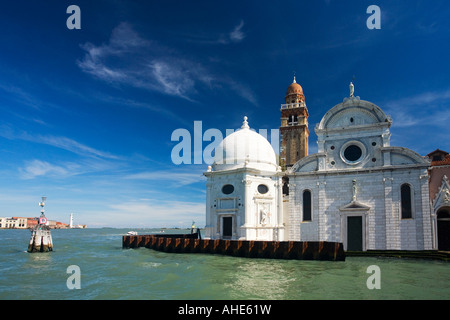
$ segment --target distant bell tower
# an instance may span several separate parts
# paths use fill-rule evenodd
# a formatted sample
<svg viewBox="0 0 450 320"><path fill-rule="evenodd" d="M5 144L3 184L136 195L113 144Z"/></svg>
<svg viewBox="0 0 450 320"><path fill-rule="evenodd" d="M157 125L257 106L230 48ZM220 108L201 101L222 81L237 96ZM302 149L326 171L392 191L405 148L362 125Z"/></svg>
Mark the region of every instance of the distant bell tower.
<svg viewBox="0 0 450 320"><path fill-rule="evenodd" d="M287 92L285 98L285 104L281 104L280 148L280 154L281 162L287 168L292 166L300 159L308 155L308 140L309 136L308 121L308 111L306 105L302 87L296 82L295 75L292 84L287 88Z"/></svg>

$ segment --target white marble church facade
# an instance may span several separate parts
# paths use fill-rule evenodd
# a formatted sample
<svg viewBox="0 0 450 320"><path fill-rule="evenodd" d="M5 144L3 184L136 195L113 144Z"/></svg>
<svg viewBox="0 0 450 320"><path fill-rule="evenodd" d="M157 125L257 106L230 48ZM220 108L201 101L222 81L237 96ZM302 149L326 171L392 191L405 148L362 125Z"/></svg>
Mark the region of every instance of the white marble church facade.
<svg viewBox="0 0 450 320"><path fill-rule="evenodd" d="M427 169L431 163L410 149L390 146L390 128L393 122L379 107L372 103L353 96L352 86L350 97L329 110L315 128L318 139L318 152L304 157L283 172L277 164L275 152L266 139L249 128L246 119L242 128L227 137L218 150L214 165L205 172L207 179L206 225L205 237L213 239L320 241L343 242L345 250L433 250L433 230L431 220ZM283 178L289 181L289 195L283 195Z"/></svg>
<svg viewBox="0 0 450 320"><path fill-rule="evenodd" d="M392 121L379 107L370 102L361 100L357 97L350 97L327 112L315 129L318 139L318 153L305 157L288 170L290 186L289 198L289 238L293 240L314 240L343 242L345 250L423 250L432 249L432 239L427 170L429 166L429 162L416 153L406 148L390 146L390 128Z"/></svg>

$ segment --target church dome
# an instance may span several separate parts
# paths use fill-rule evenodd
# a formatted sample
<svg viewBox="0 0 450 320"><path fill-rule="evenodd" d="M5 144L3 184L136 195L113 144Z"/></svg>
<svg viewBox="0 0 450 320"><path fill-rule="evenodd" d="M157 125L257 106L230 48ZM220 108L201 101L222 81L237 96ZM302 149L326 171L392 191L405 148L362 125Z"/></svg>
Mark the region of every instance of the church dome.
<svg viewBox="0 0 450 320"><path fill-rule="evenodd" d="M249 128L247 121L247 117L244 117L244 121L242 127L238 130L229 135L220 143L216 149L213 166L214 170L231 170L245 167L266 171L271 171L276 172L278 168L275 151L267 139L260 134Z"/></svg>
<svg viewBox="0 0 450 320"><path fill-rule="evenodd" d="M285 98L286 105L287 104L296 103L304 103L305 99L302 88L296 81L295 77L294 75L293 83L287 88L287 92Z"/></svg>
<svg viewBox="0 0 450 320"><path fill-rule="evenodd" d="M296 84L295 76L293 82L287 89L287 91L286 95L297 94L303 94L303 90L301 86L297 83Z"/></svg>

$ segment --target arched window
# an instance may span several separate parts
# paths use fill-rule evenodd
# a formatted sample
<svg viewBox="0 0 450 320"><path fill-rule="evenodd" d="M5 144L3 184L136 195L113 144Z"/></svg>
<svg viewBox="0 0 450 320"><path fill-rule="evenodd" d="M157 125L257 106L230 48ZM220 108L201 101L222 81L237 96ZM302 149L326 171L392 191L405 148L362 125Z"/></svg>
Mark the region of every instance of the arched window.
<svg viewBox="0 0 450 320"><path fill-rule="evenodd" d="M283 195L289 195L289 178L286 176L282 178L283 185L282 188Z"/></svg>
<svg viewBox="0 0 450 320"><path fill-rule="evenodd" d="M438 246L438 250L449 251L450 251L450 208L446 207L448 208L440 208L437 212L437 226Z"/></svg>
<svg viewBox="0 0 450 320"><path fill-rule="evenodd" d="M291 125L296 125L298 120L298 119L297 115L290 115L288 119L288 124Z"/></svg>
<svg viewBox="0 0 450 320"><path fill-rule="evenodd" d="M305 190L303 193L303 221L311 221L312 213L311 215L312 210L311 203L311 193L309 190Z"/></svg>
<svg viewBox="0 0 450 320"><path fill-rule="evenodd" d="M409 184L404 184L402 185L401 186L401 215L402 219L408 219L412 218L412 199L411 188Z"/></svg>

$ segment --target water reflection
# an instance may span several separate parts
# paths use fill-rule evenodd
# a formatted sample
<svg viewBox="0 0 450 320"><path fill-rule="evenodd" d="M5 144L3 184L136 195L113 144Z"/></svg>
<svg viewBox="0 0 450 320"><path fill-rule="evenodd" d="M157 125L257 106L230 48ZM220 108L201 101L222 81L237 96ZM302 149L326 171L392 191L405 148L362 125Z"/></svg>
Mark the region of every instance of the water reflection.
<svg viewBox="0 0 450 320"><path fill-rule="evenodd" d="M29 257L28 261L34 264L42 264L43 262L47 263L51 263L52 261L52 252L41 252L37 253L28 253Z"/></svg>
<svg viewBox="0 0 450 320"><path fill-rule="evenodd" d="M241 299L285 299L290 286L296 279L292 274L290 265L276 260L270 260L260 259L254 260L243 258L236 258L240 263L233 272L229 282L224 285L227 287L233 289L232 294L232 298Z"/></svg>

